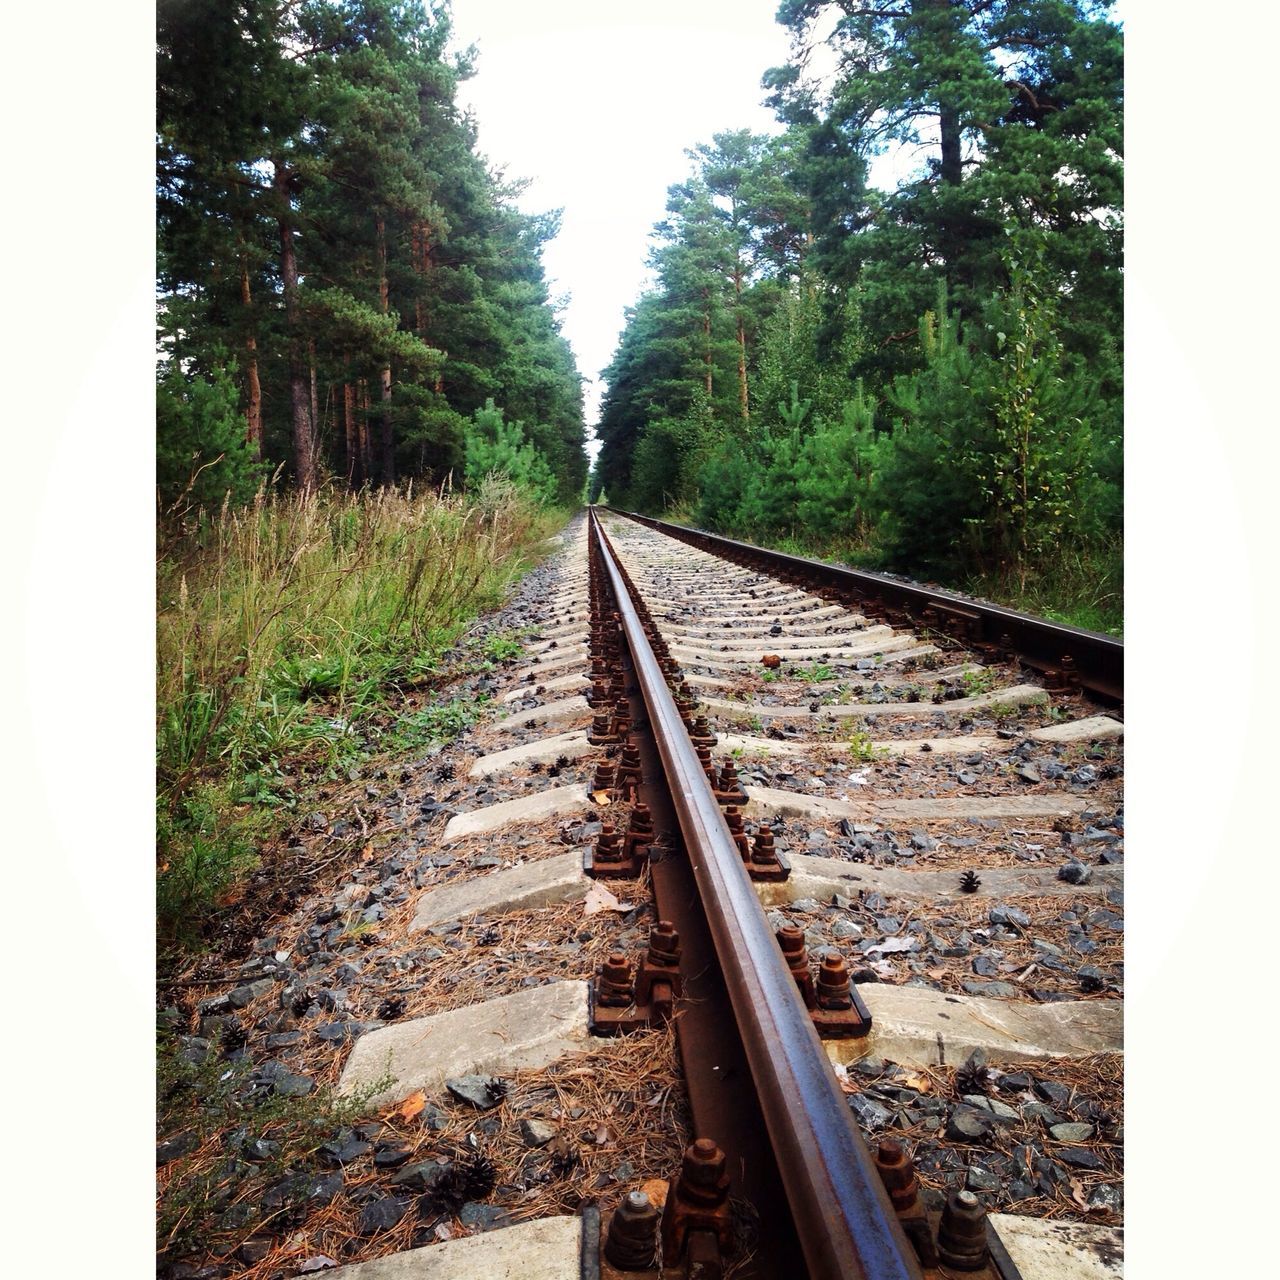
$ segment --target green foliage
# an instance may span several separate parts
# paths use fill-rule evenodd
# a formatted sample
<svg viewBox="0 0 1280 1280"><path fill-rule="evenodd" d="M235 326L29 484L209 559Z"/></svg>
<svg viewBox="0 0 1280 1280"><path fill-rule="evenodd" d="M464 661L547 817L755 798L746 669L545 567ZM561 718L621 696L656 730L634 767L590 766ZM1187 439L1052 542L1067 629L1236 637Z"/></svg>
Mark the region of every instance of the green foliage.
<svg viewBox="0 0 1280 1280"><path fill-rule="evenodd" d="M175 363L171 364L156 384L157 486L159 501L164 510L218 505L225 499L236 505L250 500L265 474L246 438L245 420L238 407L238 393L233 380L234 368L213 367L207 376L185 377Z"/></svg>
<svg viewBox="0 0 1280 1280"><path fill-rule="evenodd" d="M524 648L518 633L510 632L501 632L486 637L483 646L484 657L491 663L504 663L520 656Z"/></svg>
<svg viewBox="0 0 1280 1280"><path fill-rule="evenodd" d="M466 699L455 699L445 703L434 704L399 718L396 722L385 745L395 750L416 751L426 747L448 743L467 731L475 722L480 710L489 701L485 696Z"/></svg>
<svg viewBox="0 0 1280 1280"><path fill-rule="evenodd" d="M919 374L897 378L888 396L895 418L893 443L876 488L886 513L880 531L890 562L951 569L967 560L983 564L1018 564L1042 556L1059 544L1089 532L1089 490L1082 482L1091 448L1090 421L1097 403L1094 390L1075 361L1068 360L1054 330L1052 309L1030 273L1013 266L1014 285L990 300L981 326L963 326L941 294L937 313L927 313L920 330L926 364Z"/></svg>
<svg viewBox="0 0 1280 1280"><path fill-rule="evenodd" d="M586 477L581 383L542 269L541 250L558 231L558 213L524 214L517 207L521 189L492 172L476 148L475 126L457 102L458 84L472 72L470 52L453 53L449 4L406 5L396 0L302 0L284 5L264 0L162 0L157 12L158 262L163 340L186 374L206 377L233 352L238 408L260 405L262 455L275 465L292 460L299 476L309 446L322 479L326 470L356 488L417 476L437 484L463 463L463 423L491 398L520 422L553 474L556 500L575 501Z"/></svg>
<svg viewBox="0 0 1280 1280"><path fill-rule="evenodd" d="M984 668L978 671L965 671L961 677L961 684L966 696L976 696L989 691L994 688L997 682L996 673L988 668Z"/></svg>
<svg viewBox="0 0 1280 1280"><path fill-rule="evenodd" d="M624 505L687 510L704 527L865 565L1001 581L1014 593L1034 588L1045 603L1101 618L1119 596L1108 586L1100 613L1076 590L1055 597L1044 568L1071 557L1093 563L1118 543L1122 509L1122 355L1123 47L1105 0L1033 0L1017 5L937 2L852 6L833 0L785 0L777 16L793 37L794 60L763 77L786 133L771 141L731 130L689 151L693 172L670 190L666 216L653 230L654 287L628 313L601 404L599 481ZM870 185L873 158L903 143L915 164L887 191ZM713 429L688 430L697 397Z"/></svg>
<svg viewBox="0 0 1280 1280"><path fill-rule="evenodd" d="M870 762L887 757L889 753L885 748L876 746L869 733L864 730L854 729L851 733L848 741L851 755L856 760L860 762Z"/></svg>
<svg viewBox="0 0 1280 1280"><path fill-rule="evenodd" d="M556 494L556 481L543 455L527 440L521 422L505 422L503 410L496 407L490 398L482 409L476 410L466 436L466 478L469 486L476 486L487 476L495 474L505 476L520 490L538 502L547 503L554 501Z"/></svg>
<svg viewBox="0 0 1280 1280"><path fill-rule="evenodd" d="M791 670L791 674L796 678L809 683L822 683L831 681L835 679L835 673L831 667L824 663L816 663L808 666L794 665Z"/></svg>
<svg viewBox="0 0 1280 1280"><path fill-rule="evenodd" d="M199 941L221 897L254 862L261 842L277 826L277 812L297 803L307 784L340 777L383 743L381 730L403 693L438 681L448 651L477 612L496 603L557 519L523 499L509 483L486 480L468 497L408 496L392 491L342 498L327 492L293 498L260 496L246 509L227 508L164 529L158 588L157 782L158 926L163 947ZM390 740L416 744L446 740L475 708L447 704L411 715ZM478 670L487 657L478 646L470 665Z"/></svg>

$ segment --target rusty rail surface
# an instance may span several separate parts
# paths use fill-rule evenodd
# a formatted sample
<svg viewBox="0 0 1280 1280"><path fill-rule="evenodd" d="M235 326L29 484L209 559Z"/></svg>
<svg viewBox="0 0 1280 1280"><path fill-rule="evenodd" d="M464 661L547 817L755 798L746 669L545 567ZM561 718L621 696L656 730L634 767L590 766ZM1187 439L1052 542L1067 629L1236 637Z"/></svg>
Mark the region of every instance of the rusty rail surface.
<svg viewBox="0 0 1280 1280"><path fill-rule="evenodd" d="M619 613L699 891L702 898L773 1151L784 1180L789 1205L811 1280L921 1280L922 1272L859 1132L793 977L786 966L724 818L689 739L607 536L592 510L591 528L618 603Z"/></svg>
<svg viewBox="0 0 1280 1280"><path fill-rule="evenodd" d="M733 562L751 565L781 577L847 592L905 614L916 626L927 626L968 644L1012 651L1023 663L1051 676L1063 673L1064 667L1083 689L1107 703L1123 702L1123 641L1108 635L1069 626L996 605L982 603L955 593L902 582L881 574L835 566L607 506L603 508Z"/></svg>

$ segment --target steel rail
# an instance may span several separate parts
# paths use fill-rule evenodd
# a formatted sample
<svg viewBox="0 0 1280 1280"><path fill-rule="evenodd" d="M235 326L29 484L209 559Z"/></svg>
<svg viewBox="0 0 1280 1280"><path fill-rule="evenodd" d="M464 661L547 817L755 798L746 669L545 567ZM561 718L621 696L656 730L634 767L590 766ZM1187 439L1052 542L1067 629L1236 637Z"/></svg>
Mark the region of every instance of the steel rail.
<svg viewBox="0 0 1280 1280"><path fill-rule="evenodd" d="M592 530L616 597L620 617L721 967L811 1280L921 1280L922 1274L912 1248L900 1226L792 976L788 970L716 800L711 791L596 512L591 512Z"/></svg>
<svg viewBox="0 0 1280 1280"><path fill-rule="evenodd" d="M1082 687L1104 700L1118 703L1123 701L1124 642L1113 636L1073 627L1000 606L985 603L948 591L902 582L885 575L838 566L755 545L616 508L604 508L721 557L745 556L828 586L851 590L863 597L870 596L891 607L919 612L932 607L941 614L934 627L947 632L952 618L963 624L977 619L986 641L1000 641L1006 636L1023 661L1043 671L1058 666L1065 655L1073 659ZM974 637L957 634L962 642Z"/></svg>

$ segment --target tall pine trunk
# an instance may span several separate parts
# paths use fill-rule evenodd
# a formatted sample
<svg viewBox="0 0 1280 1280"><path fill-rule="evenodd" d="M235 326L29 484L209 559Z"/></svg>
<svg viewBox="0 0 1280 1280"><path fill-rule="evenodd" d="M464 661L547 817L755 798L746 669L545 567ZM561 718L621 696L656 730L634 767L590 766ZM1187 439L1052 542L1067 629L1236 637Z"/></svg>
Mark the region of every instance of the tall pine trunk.
<svg viewBox="0 0 1280 1280"><path fill-rule="evenodd" d="M292 173L286 164L276 159L273 185L280 202L278 219L281 247L281 272L285 305L292 422L292 438L297 485L304 493L312 491L315 486L314 441L307 376L301 348L301 320L298 296L298 274L292 220L292 205L289 191Z"/></svg>
<svg viewBox="0 0 1280 1280"><path fill-rule="evenodd" d="M742 280L743 276L741 260L735 262L734 278L735 294L735 307L737 326L739 394L741 416L744 423L749 422L749 399L745 345L745 329L742 308Z"/></svg>
<svg viewBox="0 0 1280 1280"><path fill-rule="evenodd" d="M307 346L308 352L309 384L309 399L312 427L313 449L313 455L319 453L319 441L321 434L321 421L318 404L318 396L315 343L314 338L309 338Z"/></svg>
<svg viewBox="0 0 1280 1280"><path fill-rule="evenodd" d="M358 429L360 464L363 483L371 483L373 475L370 441L369 422L370 399L367 380L361 378L358 385L358 403L360 410Z"/></svg>
<svg viewBox="0 0 1280 1280"><path fill-rule="evenodd" d="M256 335L252 326L251 309L252 301L247 263L242 262L241 283L241 298L246 314L250 316L249 327L245 341L247 389L246 424L246 438L253 450L255 458L260 461L262 457L262 420L261 415L262 395L258 367Z"/></svg>
<svg viewBox="0 0 1280 1280"><path fill-rule="evenodd" d="M709 291L703 290L704 309L702 323L704 346L704 361L705 365L704 382L706 394L709 402L712 394L713 378L713 363L711 339L711 316Z"/></svg>
<svg viewBox="0 0 1280 1280"><path fill-rule="evenodd" d="M357 479L360 467L355 416L355 388L349 380L344 380L342 392L343 396L343 415L345 463L348 486L353 489L358 488L363 482L363 477ZM344 353L344 369L350 366L350 353Z"/></svg>
<svg viewBox="0 0 1280 1280"><path fill-rule="evenodd" d="M394 444L390 406L392 383L391 367L388 363L379 372L380 399L382 407L379 418L379 434L381 483L389 487L395 484L395 467ZM381 311L385 316L389 311L389 283L387 273L387 257L385 219L379 214L376 219L377 247L379 271L379 294Z"/></svg>

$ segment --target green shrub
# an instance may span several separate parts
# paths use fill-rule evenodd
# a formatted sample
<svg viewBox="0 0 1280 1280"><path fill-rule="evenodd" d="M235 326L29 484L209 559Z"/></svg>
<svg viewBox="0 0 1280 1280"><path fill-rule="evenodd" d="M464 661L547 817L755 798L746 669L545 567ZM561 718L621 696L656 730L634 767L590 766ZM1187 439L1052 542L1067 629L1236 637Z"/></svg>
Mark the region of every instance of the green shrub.
<svg viewBox="0 0 1280 1280"><path fill-rule="evenodd" d="M156 385L157 492L162 509L219 506L225 498L235 505L250 501L267 469L258 461L247 440L245 419L239 408L239 395L230 369L215 368L208 379L200 376L186 377L176 364L170 364Z"/></svg>

